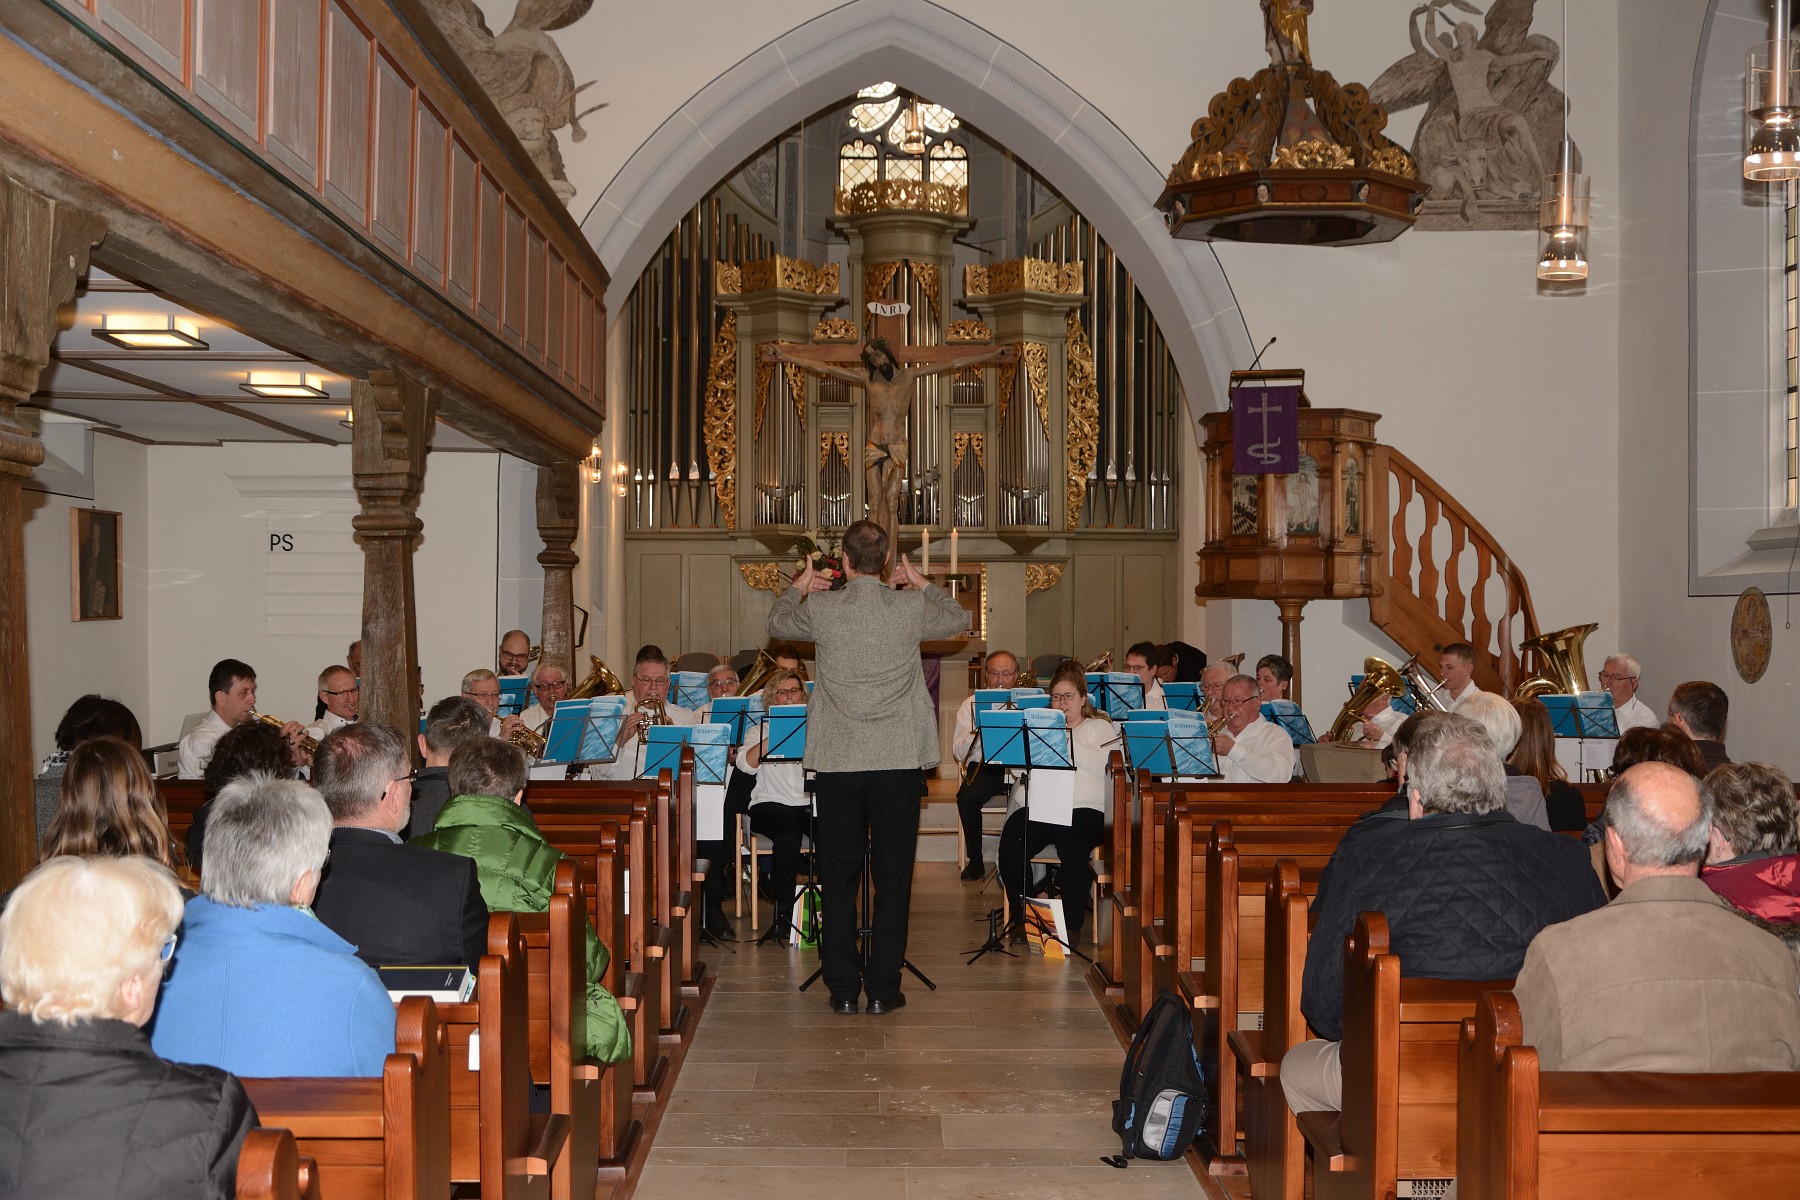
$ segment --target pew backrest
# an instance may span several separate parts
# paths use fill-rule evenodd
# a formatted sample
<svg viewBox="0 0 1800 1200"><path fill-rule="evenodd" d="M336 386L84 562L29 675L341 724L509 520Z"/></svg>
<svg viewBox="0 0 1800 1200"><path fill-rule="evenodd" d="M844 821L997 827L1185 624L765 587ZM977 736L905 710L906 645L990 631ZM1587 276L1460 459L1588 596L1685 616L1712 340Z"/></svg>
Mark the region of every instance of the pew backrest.
<svg viewBox="0 0 1800 1200"><path fill-rule="evenodd" d="M318 1167L313 1159L299 1154L294 1137L288 1130L277 1128L257 1128L249 1131L240 1149L236 1174L236 1195L239 1200L319 1200Z"/></svg>

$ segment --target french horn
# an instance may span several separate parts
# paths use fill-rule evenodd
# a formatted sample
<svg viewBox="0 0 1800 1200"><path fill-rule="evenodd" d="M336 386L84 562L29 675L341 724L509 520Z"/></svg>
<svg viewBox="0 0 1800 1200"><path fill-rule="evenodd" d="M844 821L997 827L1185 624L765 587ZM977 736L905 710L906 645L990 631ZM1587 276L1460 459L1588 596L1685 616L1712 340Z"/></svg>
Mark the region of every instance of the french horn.
<svg viewBox="0 0 1800 1200"><path fill-rule="evenodd" d="M1583 642L1597 627L1597 623L1588 623L1538 635L1521 643L1521 650L1534 653L1546 674L1534 674L1521 681L1514 691L1514 699L1528 699L1548 694L1572 695L1589 690L1583 655Z"/></svg>
<svg viewBox="0 0 1800 1200"><path fill-rule="evenodd" d="M1380 657L1365 657L1363 680L1341 709L1324 740L1341 743L1361 723L1363 710L1379 695L1384 694L1393 699L1403 697L1407 691L1407 680L1392 666Z"/></svg>

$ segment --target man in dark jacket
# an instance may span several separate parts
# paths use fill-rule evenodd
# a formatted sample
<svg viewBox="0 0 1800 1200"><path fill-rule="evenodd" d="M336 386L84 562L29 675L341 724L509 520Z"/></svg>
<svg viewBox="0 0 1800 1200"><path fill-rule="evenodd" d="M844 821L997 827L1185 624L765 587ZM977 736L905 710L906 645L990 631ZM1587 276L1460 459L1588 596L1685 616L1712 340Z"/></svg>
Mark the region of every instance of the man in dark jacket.
<svg viewBox="0 0 1800 1200"><path fill-rule="evenodd" d="M428 711L423 732L417 737L424 764L413 779L410 826L403 836L417 837L432 831L439 813L451 797L448 779L448 762L456 748L472 738L489 736L490 716L480 704L466 696L453 696L439 701ZM491 679L485 686L498 687Z"/></svg>
<svg viewBox="0 0 1800 1200"><path fill-rule="evenodd" d="M1413 740L1407 764L1408 821L1365 822L1373 828L1340 845L1327 867L1313 909L1319 919L1309 942L1302 988L1302 1010L1309 1024L1326 1040L1304 1042L1284 1057L1280 1077L1291 1107L1297 1112L1340 1108L1344 944L1360 912L1382 911L1404 975L1463 980L1513 979L1537 931L1601 907L1606 901L1583 845L1517 821L1505 810L1505 778L1501 759L1479 724L1451 713L1433 721Z"/></svg>
<svg viewBox="0 0 1800 1200"><path fill-rule="evenodd" d="M339 728L322 741L314 757L313 782L324 797L334 821L328 862L312 906L319 921L356 946L358 957L372 966L464 964L475 970L484 951L488 912L473 863L463 857L401 842L399 835L410 817L412 771L399 734L385 726L358 724Z"/></svg>

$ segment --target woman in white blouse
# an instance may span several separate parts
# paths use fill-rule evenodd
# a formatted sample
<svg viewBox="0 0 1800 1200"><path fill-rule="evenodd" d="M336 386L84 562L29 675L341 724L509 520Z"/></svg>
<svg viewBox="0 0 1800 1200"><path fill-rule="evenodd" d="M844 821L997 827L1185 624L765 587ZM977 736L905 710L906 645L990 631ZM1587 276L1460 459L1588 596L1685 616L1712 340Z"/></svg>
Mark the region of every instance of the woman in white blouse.
<svg viewBox="0 0 1800 1200"><path fill-rule="evenodd" d="M1002 830L998 861L1013 917L1012 940L1023 941L1023 894L1029 859L1051 844L1057 848L1059 888L1066 922L1065 941L1076 944L1086 919L1093 879L1091 854L1106 836L1106 761L1118 738L1114 725L1089 704L1085 672L1079 664L1071 662L1058 669L1047 688L1052 706L1065 715L1071 734L1075 768L1073 822L1066 827L1027 819L1027 810L1014 811Z"/></svg>
<svg viewBox="0 0 1800 1200"><path fill-rule="evenodd" d="M762 725L759 739L740 753L736 769L754 777L755 783L748 807L752 832L767 838L772 843L770 899L774 907L773 935L784 942L789 934L801 854L801 838L810 832L811 806L805 790L805 771L800 761L761 761L766 750L767 723ZM772 706L806 703L806 692L801 679L793 670L779 669L770 676L761 693L766 712Z"/></svg>

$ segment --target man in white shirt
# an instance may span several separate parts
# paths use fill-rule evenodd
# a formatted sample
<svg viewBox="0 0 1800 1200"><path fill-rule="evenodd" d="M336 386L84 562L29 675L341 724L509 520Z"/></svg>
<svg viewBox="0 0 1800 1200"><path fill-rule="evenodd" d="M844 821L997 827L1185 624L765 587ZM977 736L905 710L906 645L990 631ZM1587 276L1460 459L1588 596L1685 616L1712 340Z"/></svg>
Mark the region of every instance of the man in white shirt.
<svg viewBox="0 0 1800 1200"><path fill-rule="evenodd" d="M226 732L252 718L257 700L257 681L253 668L239 660L229 658L216 663L209 676L210 711L204 720L185 735L179 743L179 777L185 779L201 779L217 742ZM282 729L292 750L305 730L296 722L289 721Z"/></svg>
<svg viewBox="0 0 1800 1200"><path fill-rule="evenodd" d="M595 767L594 771L602 778L622 780L637 778L642 769L646 746L638 737L641 728L649 722L650 714L636 706L647 700L662 701L667 724L686 726L696 724L698 719L693 711L668 702L671 679L670 663L663 651L655 645L646 645L637 652L630 684L628 715L622 723L616 746L615 762Z"/></svg>
<svg viewBox="0 0 1800 1200"><path fill-rule="evenodd" d="M1477 652L1468 643L1456 642L1442 647L1439 660L1439 675L1442 686L1440 694L1448 711L1455 712L1463 701L1481 691L1473 680Z"/></svg>
<svg viewBox="0 0 1800 1200"><path fill-rule="evenodd" d="M1635 727L1658 727L1661 723L1652 709L1636 698L1641 674L1641 665L1631 654L1617 653L1607 658L1603 664L1599 676L1600 685L1612 698L1618 730L1622 735Z"/></svg>
<svg viewBox="0 0 1800 1200"><path fill-rule="evenodd" d="M1395 733L1407 716L1392 707L1391 699L1385 692L1378 692L1370 704L1364 708L1361 728L1362 744L1378 749L1383 749L1392 743Z"/></svg>
<svg viewBox="0 0 1800 1200"><path fill-rule="evenodd" d="M1147 641L1134 644L1127 650L1124 669L1138 678L1144 686L1144 710L1160 710L1168 708L1159 675L1163 654L1162 647Z"/></svg>
<svg viewBox="0 0 1800 1200"><path fill-rule="evenodd" d="M503 718L498 715L501 698L501 691L496 673L483 667L466 673L461 684L461 696L477 704L488 714L489 720L487 736L504 740L510 737L522 724L517 714Z"/></svg>
<svg viewBox="0 0 1800 1200"><path fill-rule="evenodd" d="M356 676L348 667L334 665L325 669L318 678L318 699L325 707L325 713L306 727L305 734L318 743L335 730L356 721L359 702L359 684Z"/></svg>
<svg viewBox="0 0 1800 1200"><path fill-rule="evenodd" d="M1257 681L1252 676L1236 675L1225 684L1222 702L1227 714L1227 724L1214 738L1215 752L1224 781L1230 783L1285 783L1292 779L1298 756L1289 734L1279 726L1263 719Z"/></svg>
<svg viewBox="0 0 1800 1200"><path fill-rule="evenodd" d="M565 674L560 667L550 664L540 666L533 674L531 692L535 702L519 714L520 721L526 728L539 733L546 733L557 703L568 695L569 687Z"/></svg>
<svg viewBox="0 0 1800 1200"><path fill-rule="evenodd" d="M974 882L983 879L986 873L982 840L981 812L988 800L1008 790L1006 770L981 764L975 757L975 696L971 694L962 701L956 715L951 749L963 778L956 798L966 852L966 861L961 873L962 882ZM1016 656L1004 649L988 652L983 666L984 688L1013 688L1017 683L1018 663Z"/></svg>

